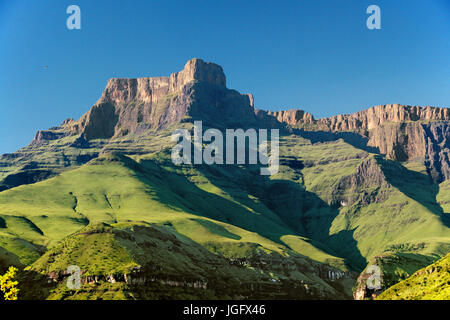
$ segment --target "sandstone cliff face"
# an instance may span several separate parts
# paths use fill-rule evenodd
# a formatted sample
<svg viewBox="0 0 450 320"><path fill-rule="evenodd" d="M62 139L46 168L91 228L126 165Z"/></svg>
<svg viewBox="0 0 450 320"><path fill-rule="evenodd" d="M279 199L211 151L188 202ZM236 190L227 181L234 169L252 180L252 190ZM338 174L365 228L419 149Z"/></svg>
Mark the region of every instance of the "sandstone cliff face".
<svg viewBox="0 0 450 320"><path fill-rule="evenodd" d="M337 132L342 131L353 131L362 132L372 130L388 123L399 123L423 121L450 121L450 108L408 106L396 104L383 105L375 106L368 109L351 114L347 114L339 115L327 118L316 119L310 114L302 110L291 109L286 111L276 111L278 112L267 111L267 114L273 116L278 120L286 123L292 126L301 126L307 124L315 124L317 129L321 130Z"/></svg>
<svg viewBox="0 0 450 320"><path fill-rule="evenodd" d="M129 103L133 101L137 101L147 103L156 103L168 94L178 92L188 83L194 81L205 82L215 86L226 88L226 79L222 68L218 65L206 62L200 59L195 58L187 62L183 70L172 74L168 77L158 77L131 79L126 79L114 78L109 80L100 100L96 103L110 103L116 105L123 103Z"/></svg>
<svg viewBox="0 0 450 320"><path fill-rule="evenodd" d="M399 161L406 161L410 159L421 158L425 157L426 153L426 139L424 130L421 123L414 122L412 123L391 123L375 127L369 131L369 138L368 145L378 148L381 154L385 154L387 158Z"/></svg>
<svg viewBox="0 0 450 320"><path fill-rule="evenodd" d="M292 110L273 112L267 111L266 114L273 117L278 121L285 123L291 126L311 130L331 132L353 132L360 135L368 140L367 146L372 147L390 159L398 161L406 161L414 159L423 159L434 181L441 182L450 178L449 146L450 136L450 108L407 106L395 104L377 106L349 115L341 115L315 120L312 115L301 110Z"/></svg>

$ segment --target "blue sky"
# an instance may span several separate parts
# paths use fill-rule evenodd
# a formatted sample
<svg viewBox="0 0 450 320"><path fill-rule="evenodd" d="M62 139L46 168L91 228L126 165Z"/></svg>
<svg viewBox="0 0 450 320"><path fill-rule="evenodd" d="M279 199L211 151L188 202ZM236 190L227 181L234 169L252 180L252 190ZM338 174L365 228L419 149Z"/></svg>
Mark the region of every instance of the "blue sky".
<svg viewBox="0 0 450 320"><path fill-rule="evenodd" d="M270 1L224 0L185 1L157 0L138 1L65 0L0 0L0 153L12 152L28 144L37 130L57 125L69 117L78 118L97 101L109 77L165 76L182 69L188 58L197 57L223 65L227 78L228 87L254 94L256 107L273 110L300 108L321 117L358 111L374 105L392 103L419 105L450 106L450 0L391 0L387 1L341 0ZM81 30L67 30L66 25L66 9L71 3L81 7ZM366 26L366 9L371 3L381 7L381 30L368 30Z"/></svg>

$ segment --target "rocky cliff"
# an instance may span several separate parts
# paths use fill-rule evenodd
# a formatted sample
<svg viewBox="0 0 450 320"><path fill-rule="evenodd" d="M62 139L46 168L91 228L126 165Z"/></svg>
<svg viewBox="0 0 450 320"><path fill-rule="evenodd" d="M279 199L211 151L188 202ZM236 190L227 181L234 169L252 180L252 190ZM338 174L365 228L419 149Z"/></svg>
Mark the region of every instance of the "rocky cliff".
<svg viewBox="0 0 450 320"><path fill-rule="evenodd" d="M289 125L294 126L298 124L298 123L305 124L311 124L316 122L312 114L309 113L302 110L296 109L288 109L290 110L280 111L267 111L267 115L271 116L275 118L280 122L283 122Z"/></svg>
<svg viewBox="0 0 450 320"><path fill-rule="evenodd" d="M341 115L320 119L316 122L321 128L333 131L350 131L371 130L387 123L398 123L424 121L450 120L450 109L446 108L409 106L394 104L390 104L386 105L381 105L372 107L366 110L347 115Z"/></svg>
<svg viewBox="0 0 450 320"><path fill-rule="evenodd" d="M397 104L389 104L375 106L368 109L351 114L344 114L315 120L312 115L302 110L291 109L286 111L278 111L274 112L268 111L268 114L274 116L279 120L287 123L292 126L300 126L313 123L321 130L338 131L365 131L374 129L387 123L399 123L423 121L450 121L450 108L442 108L426 106L427 107L401 105Z"/></svg>
<svg viewBox="0 0 450 320"><path fill-rule="evenodd" d="M441 182L450 178L449 146L450 132L450 108L425 107L391 104L377 106L349 115L340 115L327 118L316 119L310 114L301 110L292 110L274 112L268 111L264 113L292 127L296 127L306 130L321 131L333 133L352 132L367 140L367 146L393 160L400 161L406 161L416 159L422 159L425 163L430 174L436 182Z"/></svg>

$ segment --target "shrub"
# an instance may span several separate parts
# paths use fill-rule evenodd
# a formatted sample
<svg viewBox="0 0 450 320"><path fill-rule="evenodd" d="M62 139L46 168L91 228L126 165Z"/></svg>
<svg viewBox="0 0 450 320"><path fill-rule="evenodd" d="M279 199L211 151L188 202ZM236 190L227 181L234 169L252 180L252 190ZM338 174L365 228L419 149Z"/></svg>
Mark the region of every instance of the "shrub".
<svg viewBox="0 0 450 320"><path fill-rule="evenodd" d="M15 277L18 270L18 269L12 266L8 268L8 270L4 275L0 275L0 290L3 292L5 301L6 300L17 300L19 290L17 287L18 283L19 282L14 280Z"/></svg>

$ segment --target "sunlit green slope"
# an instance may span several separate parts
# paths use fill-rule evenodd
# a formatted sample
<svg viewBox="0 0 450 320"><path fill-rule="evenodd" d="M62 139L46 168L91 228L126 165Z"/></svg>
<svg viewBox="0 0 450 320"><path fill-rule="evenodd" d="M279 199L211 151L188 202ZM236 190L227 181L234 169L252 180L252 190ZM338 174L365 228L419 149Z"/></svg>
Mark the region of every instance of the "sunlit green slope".
<svg viewBox="0 0 450 320"><path fill-rule="evenodd" d="M38 183L20 186L0 193L0 246L9 253L1 258L30 265L49 248L53 248L64 238L79 231L83 227L101 222L111 224L126 222L165 225L209 250L231 259L240 259L251 256L256 250L287 256L296 255L334 266L342 270L363 270L371 259L393 253L415 254L419 261L429 262L448 252L450 241L447 214L447 184L434 185L421 168L413 163L398 163L367 152L342 140L312 144L308 139L295 135L282 137L280 144L280 168L278 173L269 177L259 175L259 166L215 165L191 165L175 166L170 160L170 148L156 153L146 153L127 156L120 153L106 153L83 166ZM394 274L393 282L401 279ZM165 143L161 143L160 148L164 149Z"/></svg>
<svg viewBox="0 0 450 320"><path fill-rule="evenodd" d="M417 271L409 278L400 282L384 291L377 299L384 300L450 300L450 254L447 254L446 256L433 264Z"/></svg>
<svg viewBox="0 0 450 320"><path fill-rule="evenodd" d="M286 137L280 152L284 159L293 159L302 165L300 169L282 166L279 174L270 178L288 180L284 185L290 185L289 191L282 189L283 194L288 194L283 207L289 208L289 225L305 236L322 243L352 264L354 268L364 268L369 260L386 252L407 252L435 258L450 251L450 233L448 215L441 205L448 193L444 188L432 183L427 174L413 163L400 164L351 146L342 140L311 145L294 137ZM292 181L298 182L293 189Z"/></svg>
<svg viewBox="0 0 450 320"><path fill-rule="evenodd" d="M293 253L289 257L273 252L269 254L261 247L247 253L246 260L232 260L212 253L200 245L174 231L170 226L158 226L146 223L130 222L114 224L93 224L64 239L47 252L22 274L23 298L70 299L188 299L272 298L293 298L297 299L312 298L346 298L343 294L318 276L316 269L321 265ZM75 291L67 288L65 273L68 265L77 265L82 271L82 288ZM43 275L49 274L56 282L47 284ZM256 265L249 268L249 264ZM31 277L35 281L28 281Z"/></svg>

